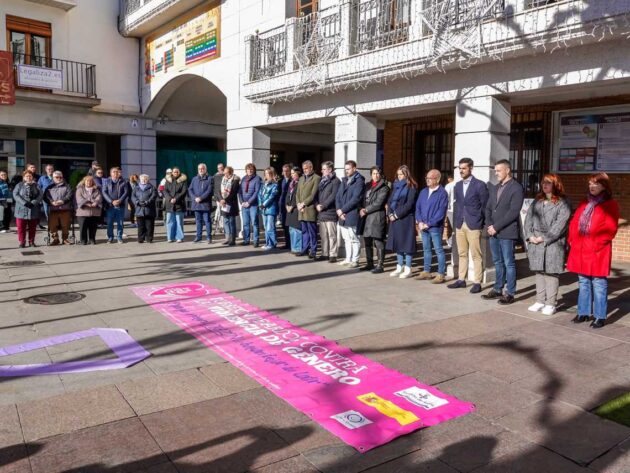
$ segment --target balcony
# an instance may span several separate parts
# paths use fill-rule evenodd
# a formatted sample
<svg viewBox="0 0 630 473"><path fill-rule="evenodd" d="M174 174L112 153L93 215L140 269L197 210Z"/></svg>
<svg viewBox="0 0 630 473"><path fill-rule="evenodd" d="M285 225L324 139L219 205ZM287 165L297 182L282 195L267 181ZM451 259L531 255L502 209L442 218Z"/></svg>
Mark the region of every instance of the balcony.
<svg viewBox="0 0 630 473"><path fill-rule="evenodd" d="M17 97L27 100L33 100L54 103L63 103L92 107L100 104L96 90L96 65L79 62L17 53L12 53L14 60L14 74ZM19 82L18 69L22 65L32 67L28 72L41 71L44 75L53 77L53 81L43 82L36 78L30 80L26 85ZM50 82L50 89L44 86Z"/></svg>
<svg viewBox="0 0 630 473"><path fill-rule="evenodd" d="M482 63L561 49L599 41L621 38L630 35L630 5L627 1L601 0L594 2L579 0L340 0L339 5L304 17L288 19L285 24L271 30L247 37L247 79L243 87L245 96L251 101L263 103L292 100L302 96L328 93L406 77L442 72L455 68L469 68Z"/></svg>
<svg viewBox="0 0 630 473"><path fill-rule="evenodd" d="M120 34L124 36L143 37L165 24L183 14L192 8L204 2L206 0L119 0L119 24L118 26Z"/></svg>
<svg viewBox="0 0 630 473"><path fill-rule="evenodd" d="M31 2L54 7L62 9L66 11L70 10L77 6L77 0L26 0Z"/></svg>

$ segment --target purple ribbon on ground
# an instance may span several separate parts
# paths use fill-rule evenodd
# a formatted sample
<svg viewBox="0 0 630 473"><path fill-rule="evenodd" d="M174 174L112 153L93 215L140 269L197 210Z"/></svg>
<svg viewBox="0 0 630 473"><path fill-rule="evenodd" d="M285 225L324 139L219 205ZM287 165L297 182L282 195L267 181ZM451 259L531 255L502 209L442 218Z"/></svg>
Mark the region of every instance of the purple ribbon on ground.
<svg viewBox="0 0 630 473"><path fill-rule="evenodd" d="M0 357L14 355L84 339L90 337L99 336L118 357L114 359L80 361L16 365L0 365L0 377L41 375L85 372L121 369L131 366L147 358L151 355L123 329L111 328L93 328L86 330L60 335L25 343L0 348Z"/></svg>

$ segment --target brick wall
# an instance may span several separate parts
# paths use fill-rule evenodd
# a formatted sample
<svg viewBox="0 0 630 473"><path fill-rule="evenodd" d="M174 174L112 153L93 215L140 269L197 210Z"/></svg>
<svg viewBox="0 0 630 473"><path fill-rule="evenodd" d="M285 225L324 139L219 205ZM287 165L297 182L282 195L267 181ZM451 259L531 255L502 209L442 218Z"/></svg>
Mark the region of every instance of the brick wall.
<svg viewBox="0 0 630 473"><path fill-rule="evenodd" d="M389 181L393 181L396 177L396 171L402 162L402 133L403 121L387 121L385 125L384 134L384 151L383 168L385 175Z"/></svg>
<svg viewBox="0 0 630 473"><path fill-rule="evenodd" d="M627 223L630 221L630 174L610 174L613 190L614 197L619 203L621 210L621 222L618 234L613 243L613 260L619 262L630 262L630 224ZM560 174L568 196L571 199L574 209L585 196L587 191L588 174Z"/></svg>

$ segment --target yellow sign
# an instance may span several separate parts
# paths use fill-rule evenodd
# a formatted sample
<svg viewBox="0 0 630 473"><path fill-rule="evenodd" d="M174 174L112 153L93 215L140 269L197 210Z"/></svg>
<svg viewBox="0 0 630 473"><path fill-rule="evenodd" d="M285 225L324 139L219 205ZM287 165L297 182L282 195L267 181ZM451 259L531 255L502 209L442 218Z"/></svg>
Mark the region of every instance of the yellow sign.
<svg viewBox="0 0 630 473"><path fill-rule="evenodd" d="M180 72L192 66L220 57L220 6L213 3L195 9L165 26L146 39L145 44L145 83L149 83L153 80L174 72Z"/></svg>
<svg viewBox="0 0 630 473"><path fill-rule="evenodd" d="M394 419L402 426L404 426L420 420L414 413L404 410L393 403L379 396L372 392L357 397L357 399L365 404L374 408L384 415Z"/></svg>

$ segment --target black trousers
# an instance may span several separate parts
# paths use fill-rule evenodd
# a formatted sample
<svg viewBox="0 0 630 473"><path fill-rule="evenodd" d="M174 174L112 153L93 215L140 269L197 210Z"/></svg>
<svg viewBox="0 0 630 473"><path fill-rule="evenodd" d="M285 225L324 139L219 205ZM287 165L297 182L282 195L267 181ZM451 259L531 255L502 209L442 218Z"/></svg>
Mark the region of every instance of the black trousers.
<svg viewBox="0 0 630 473"><path fill-rule="evenodd" d="M0 230L8 230L10 229L10 225L12 218L12 209L10 205L6 205L8 206L2 208L2 220L0 223Z"/></svg>
<svg viewBox="0 0 630 473"><path fill-rule="evenodd" d="M368 237L364 237L366 258L368 266L374 266L374 259L373 248L376 247L377 253L377 258L376 266L381 267L383 266L385 255L385 240Z"/></svg>
<svg viewBox="0 0 630 473"><path fill-rule="evenodd" d="M136 216L136 220L138 233L138 241L141 242L147 241L152 243L154 236L154 231L155 217L144 217Z"/></svg>
<svg viewBox="0 0 630 473"><path fill-rule="evenodd" d="M101 216L93 216L91 217L78 217L80 240L83 244L87 244L88 242L95 241L97 229Z"/></svg>

